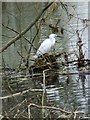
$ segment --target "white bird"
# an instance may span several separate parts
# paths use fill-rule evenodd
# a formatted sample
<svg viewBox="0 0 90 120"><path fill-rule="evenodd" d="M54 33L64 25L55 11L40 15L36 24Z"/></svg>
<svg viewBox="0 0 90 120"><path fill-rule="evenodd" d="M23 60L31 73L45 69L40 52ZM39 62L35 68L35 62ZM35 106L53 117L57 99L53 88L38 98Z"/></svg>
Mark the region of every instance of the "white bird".
<svg viewBox="0 0 90 120"><path fill-rule="evenodd" d="M49 52L51 49L55 44L56 38L55 40L56 35L57 37L61 37L62 36L58 36L55 34L51 34L50 33L49 38L45 39L41 44L36 53L37 54L33 56L35 59L44 54Z"/></svg>

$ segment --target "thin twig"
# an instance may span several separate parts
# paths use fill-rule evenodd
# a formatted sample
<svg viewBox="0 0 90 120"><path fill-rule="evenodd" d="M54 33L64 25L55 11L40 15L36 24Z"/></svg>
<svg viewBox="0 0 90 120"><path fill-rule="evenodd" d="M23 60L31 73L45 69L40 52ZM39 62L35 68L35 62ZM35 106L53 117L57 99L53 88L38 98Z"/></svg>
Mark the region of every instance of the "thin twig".
<svg viewBox="0 0 90 120"><path fill-rule="evenodd" d="M45 96L46 89L45 82L45 73L48 69L44 70L43 71L43 89L42 102L42 106L44 106L44 104L45 98L44 100ZM44 112L45 112L43 108L42 109L42 119L44 116Z"/></svg>
<svg viewBox="0 0 90 120"><path fill-rule="evenodd" d="M6 26L3 24L1 25L12 31L18 34L19 34L19 32L15 30L8 26ZM35 49L37 48L31 43L33 42L30 42L25 36L21 36L34 48ZM6 37L8 37L7 35ZM10 36L9 38L11 38ZM5 35L4 34L4 36L5 36Z"/></svg>

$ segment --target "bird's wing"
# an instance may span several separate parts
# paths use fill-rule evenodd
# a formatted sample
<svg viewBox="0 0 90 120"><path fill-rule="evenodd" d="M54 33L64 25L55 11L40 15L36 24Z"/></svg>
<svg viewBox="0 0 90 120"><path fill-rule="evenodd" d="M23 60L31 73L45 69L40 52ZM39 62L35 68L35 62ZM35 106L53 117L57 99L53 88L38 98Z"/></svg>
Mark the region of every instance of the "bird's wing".
<svg viewBox="0 0 90 120"><path fill-rule="evenodd" d="M46 39L46 40L42 42L42 43L37 51L37 55L43 55L45 53L49 52L51 48L51 43L50 39Z"/></svg>

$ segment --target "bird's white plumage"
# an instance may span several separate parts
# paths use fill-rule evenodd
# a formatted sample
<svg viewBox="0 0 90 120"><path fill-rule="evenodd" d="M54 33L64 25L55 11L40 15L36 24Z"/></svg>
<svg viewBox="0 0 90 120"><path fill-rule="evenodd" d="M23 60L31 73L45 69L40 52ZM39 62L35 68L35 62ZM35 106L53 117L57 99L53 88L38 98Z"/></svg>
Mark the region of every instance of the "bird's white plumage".
<svg viewBox="0 0 90 120"><path fill-rule="evenodd" d="M54 45L55 43L55 36L58 36L55 34L50 34L48 39L45 39L40 46L37 51L35 56L33 57L36 58L39 56L49 52Z"/></svg>

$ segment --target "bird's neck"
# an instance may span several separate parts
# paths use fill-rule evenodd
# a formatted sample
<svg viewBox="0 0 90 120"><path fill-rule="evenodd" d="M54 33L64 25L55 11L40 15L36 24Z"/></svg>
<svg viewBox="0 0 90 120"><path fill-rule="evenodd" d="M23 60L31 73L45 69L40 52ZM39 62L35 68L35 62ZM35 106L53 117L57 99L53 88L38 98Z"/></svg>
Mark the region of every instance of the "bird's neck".
<svg viewBox="0 0 90 120"><path fill-rule="evenodd" d="M55 38L52 38L50 39L53 46L55 43Z"/></svg>
<svg viewBox="0 0 90 120"><path fill-rule="evenodd" d="M51 40L55 40L55 38L54 37L50 37Z"/></svg>
<svg viewBox="0 0 90 120"><path fill-rule="evenodd" d="M50 38L52 42L54 41L55 43L55 38Z"/></svg>

